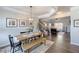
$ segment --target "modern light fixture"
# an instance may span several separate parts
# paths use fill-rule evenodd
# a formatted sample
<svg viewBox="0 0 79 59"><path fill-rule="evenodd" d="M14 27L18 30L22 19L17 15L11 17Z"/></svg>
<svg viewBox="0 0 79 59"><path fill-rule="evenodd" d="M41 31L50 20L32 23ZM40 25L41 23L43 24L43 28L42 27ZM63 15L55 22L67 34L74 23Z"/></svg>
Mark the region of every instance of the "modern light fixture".
<svg viewBox="0 0 79 59"><path fill-rule="evenodd" d="M30 17L29 20L31 24L33 20L32 13L32 6L30 6Z"/></svg>

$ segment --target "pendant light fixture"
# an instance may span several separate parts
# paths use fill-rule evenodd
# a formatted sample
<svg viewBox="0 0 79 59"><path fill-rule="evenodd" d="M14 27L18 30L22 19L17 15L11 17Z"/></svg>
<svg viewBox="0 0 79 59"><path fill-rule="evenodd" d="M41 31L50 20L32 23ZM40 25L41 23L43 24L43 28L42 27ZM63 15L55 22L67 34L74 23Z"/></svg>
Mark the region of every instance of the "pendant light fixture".
<svg viewBox="0 0 79 59"><path fill-rule="evenodd" d="M32 6L30 6L30 18L29 19L31 25L33 20L32 13Z"/></svg>

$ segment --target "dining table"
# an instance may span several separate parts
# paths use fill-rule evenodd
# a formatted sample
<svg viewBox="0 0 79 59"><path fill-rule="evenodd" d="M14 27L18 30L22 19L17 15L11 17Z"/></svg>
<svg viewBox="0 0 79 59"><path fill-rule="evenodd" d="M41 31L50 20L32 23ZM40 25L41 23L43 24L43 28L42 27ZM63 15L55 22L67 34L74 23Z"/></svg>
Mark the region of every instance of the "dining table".
<svg viewBox="0 0 79 59"><path fill-rule="evenodd" d="M26 33L25 33L15 36L17 39L17 40L21 41L26 40L32 37L41 36L42 34L42 32L32 32L28 34Z"/></svg>
<svg viewBox="0 0 79 59"><path fill-rule="evenodd" d="M29 50L35 46L36 46L40 44L44 43L45 46L46 44L46 38L43 38L42 35L44 33L40 32L32 32L28 34L26 33L21 34L16 36L17 40L21 41L22 42L22 46L23 50L29 52ZM34 37L34 40L31 41L30 39L32 38L33 39ZM37 37L39 38L36 38Z"/></svg>

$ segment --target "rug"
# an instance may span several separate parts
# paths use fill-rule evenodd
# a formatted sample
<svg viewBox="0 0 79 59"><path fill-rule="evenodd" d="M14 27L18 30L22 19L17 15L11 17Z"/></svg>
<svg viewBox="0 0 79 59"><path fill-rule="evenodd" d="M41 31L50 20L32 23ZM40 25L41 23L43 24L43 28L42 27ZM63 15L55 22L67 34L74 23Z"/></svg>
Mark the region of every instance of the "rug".
<svg viewBox="0 0 79 59"><path fill-rule="evenodd" d="M53 41L47 40L46 41L46 45L42 44L36 48L31 51L30 53L44 53L55 43ZM7 47L2 49L0 49L0 53L11 53L10 50L10 46ZM24 52L18 51L15 53L22 53Z"/></svg>

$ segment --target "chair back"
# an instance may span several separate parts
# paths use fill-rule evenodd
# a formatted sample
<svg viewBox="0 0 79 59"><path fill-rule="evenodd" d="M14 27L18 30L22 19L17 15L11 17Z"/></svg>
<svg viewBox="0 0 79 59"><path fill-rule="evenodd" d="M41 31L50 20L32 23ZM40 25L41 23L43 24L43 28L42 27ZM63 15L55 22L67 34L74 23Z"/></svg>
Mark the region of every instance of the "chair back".
<svg viewBox="0 0 79 59"><path fill-rule="evenodd" d="M13 47L14 43L13 41L13 37L10 35L9 34L9 39L11 47Z"/></svg>
<svg viewBox="0 0 79 59"><path fill-rule="evenodd" d="M23 34L27 32L25 32L20 32L20 34Z"/></svg>

